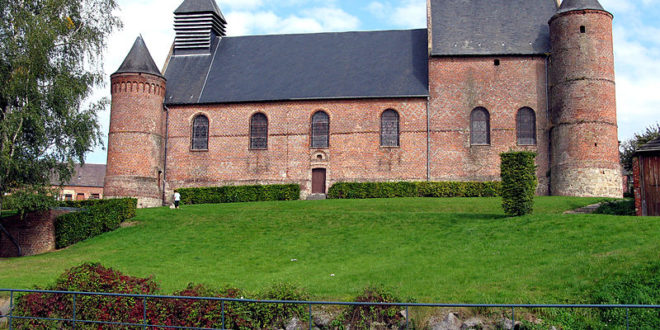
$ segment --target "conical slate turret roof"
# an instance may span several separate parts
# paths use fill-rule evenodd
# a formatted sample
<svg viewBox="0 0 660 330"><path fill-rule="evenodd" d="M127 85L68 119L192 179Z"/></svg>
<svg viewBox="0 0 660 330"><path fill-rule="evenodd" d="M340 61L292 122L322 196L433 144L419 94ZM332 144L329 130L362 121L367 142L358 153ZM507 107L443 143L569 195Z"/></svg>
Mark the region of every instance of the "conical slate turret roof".
<svg viewBox="0 0 660 330"><path fill-rule="evenodd" d="M160 71L154 61L143 40L142 36L139 36L136 40L132 48L122 64L115 74L124 73L145 73L163 77Z"/></svg>
<svg viewBox="0 0 660 330"><path fill-rule="evenodd" d="M642 146L635 152L637 153L656 152L660 151L660 138L656 138L658 139L653 140Z"/></svg>
<svg viewBox="0 0 660 330"><path fill-rule="evenodd" d="M598 0L563 0L560 7L557 12L557 14L573 11L580 10L590 9L595 10L599 10L606 11L599 2Z"/></svg>
<svg viewBox="0 0 660 330"><path fill-rule="evenodd" d="M175 15L197 13L212 13L218 15L223 23L225 24L227 23L222 13L215 0L185 0L174 12Z"/></svg>

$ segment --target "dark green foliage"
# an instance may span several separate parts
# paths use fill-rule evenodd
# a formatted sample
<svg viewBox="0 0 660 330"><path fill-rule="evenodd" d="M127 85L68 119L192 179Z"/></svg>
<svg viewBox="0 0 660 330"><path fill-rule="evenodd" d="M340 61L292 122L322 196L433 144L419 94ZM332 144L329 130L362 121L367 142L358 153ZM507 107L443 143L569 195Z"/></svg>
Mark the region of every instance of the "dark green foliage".
<svg viewBox="0 0 660 330"><path fill-rule="evenodd" d="M620 154L621 162L625 170L632 172L632 162L633 156L637 149L650 141L660 137L660 123L656 123L647 127L644 132L640 133L635 133L633 137L621 143L620 150Z"/></svg>
<svg viewBox="0 0 660 330"><path fill-rule="evenodd" d="M6 192L12 192L16 189L50 186L51 177L66 182L71 176L76 162L81 163L86 153L102 142L97 114L106 108L107 100L87 100L93 93L95 86L102 85L106 76L101 62L108 36L122 24L116 14L117 4L115 0L0 0L0 210Z"/></svg>
<svg viewBox="0 0 660 330"><path fill-rule="evenodd" d="M125 199L88 200L86 201L64 202L63 205L71 207L81 207L82 211L65 214L60 216L56 219L55 226L56 247L60 249L95 236L117 229L122 222L135 216L137 205L137 199L126 198Z"/></svg>
<svg viewBox="0 0 660 330"><path fill-rule="evenodd" d="M599 214L617 215L624 216L635 216L635 207L633 199L627 199L623 200L608 201L603 203L594 213Z"/></svg>
<svg viewBox="0 0 660 330"><path fill-rule="evenodd" d="M364 183L352 182L340 182L335 184L329 189L328 198L337 199L356 199L379 198L412 197L494 197L500 195L501 185L499 182L368 182Z"/></svg>
<svg viewBox="0 0 660 330"><path fill-rule="evenodd" d="M22 189L13 191L11 195L6 196L4 201L3 208L15 211L22 216L27 213L47 210L57 205L57 202L54 197L55 193L48 189L41 187L37 187L34 189Z"/></svg>
<svg viewBox="0 0 660 330"><path fill-rule="evenodd" d="M406 321L399 312L402 308L394 306L366 306L356 305L348 307L346 311L333 323L334 326L347 325L351 325L351 328L365 329L369 329L374 325L388 329L399 329ZM390 291L382 286L369 286L358 296L353 300L357 302L386 303L399 303L404 301ZM413 302L412 300L406 302Z"/></svg>
<svg viewBox="0 0 660 330"><path fill-rule="evenodd" d="M263 201L277 201L298 200L300 197L300 186L296 184L290 184L286 185L267 185L235 186L210 187L200 188L183 188L178 190L181 195L181 203L186 204L203 204L226 203Z"/></svg>
<svg viewBox="0 0 660 330"><path fill-rule="evenodd" d="M660 263L656 262L655 263L643 269L632 271L625 275L614 278L608 279L600 283L593 294L593 302L596 304L623 304L646 305L656 305L660 304ZM635 329L660 329L660 311L656 309L631 309L629 322L631 327ZM625 327L626 323L626 309L600 309L600 321L607 325L621 327Z"/></svg>
<svg viewBox="0 0 660 330"><path fill-rule="evenodd" d="M510 152L501 154L501 168L503 208L507 216L520 216L532 213L534 203L534 199L538 182L536 175L536 169L535 160L536 154L531 152Z"/></svg>

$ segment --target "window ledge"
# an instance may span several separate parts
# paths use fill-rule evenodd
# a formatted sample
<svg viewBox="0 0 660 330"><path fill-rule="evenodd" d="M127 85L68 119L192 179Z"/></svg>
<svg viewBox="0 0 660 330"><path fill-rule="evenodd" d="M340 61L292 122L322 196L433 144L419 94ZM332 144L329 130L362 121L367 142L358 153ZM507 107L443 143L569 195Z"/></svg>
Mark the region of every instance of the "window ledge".
<svg viewBox="0 0 660 330"><path fill-rule="evenodd" d="M400 144L399 146L385 146L381 145L380 148L385 148L389 149L394 148L401 148Z"/></svg>
<svg viewBox="0 0 660 330"><path fill-rule="evenodd" d="M188 151L193 152L207 152L210 150L208 149L191 149Z"/></svg>

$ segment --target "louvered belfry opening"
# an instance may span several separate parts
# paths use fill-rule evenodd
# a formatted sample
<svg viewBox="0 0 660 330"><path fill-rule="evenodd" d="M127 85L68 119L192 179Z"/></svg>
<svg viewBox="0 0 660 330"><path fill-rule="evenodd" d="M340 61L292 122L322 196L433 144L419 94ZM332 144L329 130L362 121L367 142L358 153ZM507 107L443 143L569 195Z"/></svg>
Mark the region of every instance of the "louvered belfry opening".
<svg viewBox="0 0 660 330"><path fill-rule="evenodd" d="M187 0L174 12L175 16L174 28L176 33L174 46L175 50L184 51L189 51L210 50L215 38L225 36L227 23L214 0Z"/></svg>

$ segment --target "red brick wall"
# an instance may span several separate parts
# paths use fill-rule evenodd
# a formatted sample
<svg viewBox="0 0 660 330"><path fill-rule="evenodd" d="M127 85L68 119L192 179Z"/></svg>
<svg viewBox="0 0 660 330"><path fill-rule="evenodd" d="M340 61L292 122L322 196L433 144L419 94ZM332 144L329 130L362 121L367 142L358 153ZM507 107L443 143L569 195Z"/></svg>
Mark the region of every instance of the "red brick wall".
<svg viewBox="0 0 660 330"><path fill-rule="evenodd" d="M55 250L55 228L54 223L56 217L64 213L68 213L68 211L52 210L51 211L32 213L28 214L22 220L17 216L3 220L3 225L18 242L21 247L23 256L27 256L39 254L50 251ZM5 258L14 257L18 257L18 252L14 245L4 233L0 233L0 257Z"/></svg>
<svg viewBox="0 0 660 330"><path fill-rule="evenodd" d="M164 121L164 115L163 104L165 92L165 82L163 78L147 74L117 74L112 77L112 105L108 149L107 170L105 180L105 195L110 198L115 197L139 197L139 206L158 206L162 197L158 177L158 172L163 171Z"/></svg>
<svg viewBox="0 0 660 330"><path fill-rule="evenodd" d="M564 13L553 18L550 23L552 51L550 74L552 132L552 195L621 197L623 193L621 182L621 170L619 162L612 35L612 17L608 12L587 10ZM585 33L581 33L581 26L585 27Z"/></svg>
<svg viewBox="0 0 660 330"><path fill-rule="evenodd" d="M633 157L633 188L635 203L635 210L637 216L643 216L641 189L641 175L639 161L639 157Z"/></svg>
<svg viewBox="0 0 660 330"><path fill-rule="evenodd" d="M549 124L547 114L546 57L468 57L454 58L448 57L432 58L429 63L430 89L431 165L431 180L437 181L456 180L499 180L500 153L512 150L521 150L538 152L537 158L539 185L538 194L548 195L548 135ZM489 146L470 146L470 113L477 107L484 107L490 112L491 142ZM516 112L523 107L528 107L534 110L536 115L537 146L518 146L516 136ZM495 59L499 60L499 65L495 65Z"/></svg>
<svg viewBox="0 0 660 330"><path fill-rule="evenodd" d="M312 168L327 168L327 187L338 181L426 180L426 98L398 99L306 101L170 107L169 132L167 167L167 179L170 190L181 187L202 186L214 186L226 184L251 184L300 183L305 196L311 191ZM380 115L387 109L395 109L400 115L400 147L380 147ZM330 142L328 149L315 149L310 147L310 129L311 117L318 110L324 110L330 117ZM249 125L251 116L257 112L263 112L269 119L269 138L267 150L249 150ZM192 119L198 114L205 114L209 119L209 151L190 151L190 142Z"/></svg>

